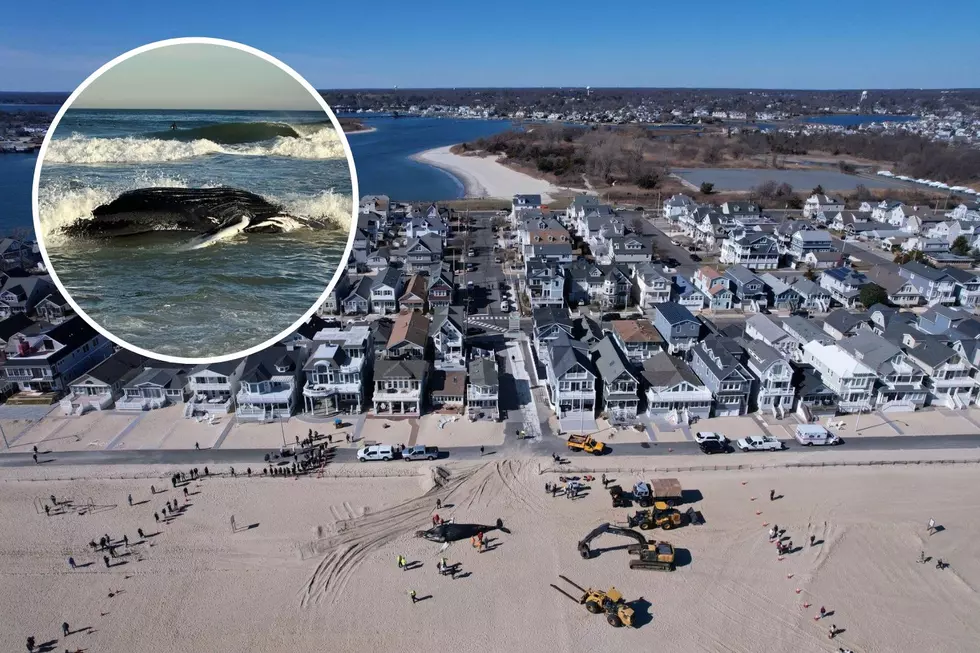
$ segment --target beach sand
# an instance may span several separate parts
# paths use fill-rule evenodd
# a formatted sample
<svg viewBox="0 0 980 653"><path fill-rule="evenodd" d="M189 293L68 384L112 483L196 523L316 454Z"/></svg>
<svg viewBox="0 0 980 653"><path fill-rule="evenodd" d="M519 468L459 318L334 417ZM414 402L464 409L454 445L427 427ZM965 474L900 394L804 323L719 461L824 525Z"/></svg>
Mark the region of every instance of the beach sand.
<svg viewBox="0 0 980 653"><path fill-rule="evenodd" d="M543 203L555 200L552 194L562 190L551 183L514 170L499 163L496 156L479 157L458 155L451 152L451 146L432 149L413 155L412 159L446 170L461 180L464 185L466 198L499 198L510 199L516 194L541 194Z"/></svg>
<svg viewBox="0 0 980 653"><path fill-rule="evenodd" d="M171 498L184 502L182 491L172 491L165 468L30 468L5 470L0 498L0 639L8 650L20 649L28 634L43 642L58 638L53 650L128 651L414 650L573 651L666 650L674 652L826 652L842 646L862 653L904 651L974 652L980 637L980 491L977 465L850 467L670 474L703 496L694 505L706 517L706 525L646 534L673 542L682 564L675 573L629 570L624 539L606 534L592 543L603 552L591 561L579 558L575 543L599 522L625 519L626 509L613 510L599 483L591 495L574 501L546 496L539 461L492 460L445 465L449 475L437 486L430 466L408 463L333 466L334 478L214 478L190 483L190 507L170 524L156 526L152 514ZM430 525L437 497L447 504L438 513L459 523L493 524L500 517L509 532L488 531L492 549L480 554L463 540L442 553L471 575L453 580L436 574L441 545L412 536ZM638 600L639 628L617 630L549 587L561 573L584 586L619 589L629 601ZM135 540L137 526L154 535L109 570L85 543L106 533ZM34 503L50 494L97 506L88 513L44 517ZM778 523L802 550L778 560L763 522ZM952 563L945 571L916 561L922 551ZM61 638L60 623L95 630ZM397 554L422 565L406 572L396 568ZM625 487L637 479L637 473L609 473ZM616 460L626 468L654 463L637 458ZM930 517L945 528L931 537L925 530ZM845 631L831 642L826 635L831 622ZM70 571L66 556L93 566ZM820 622L812 618L822 605L832 614ZM414 589L423 600L413 605L407 592ZM126 495L149 503L128 507ZM150 497L150 483L168 491ZM770 488L783 498L769 502ZM805 545L811 533L819 544ZM232 514L240 530L231 532Z"/></svg>

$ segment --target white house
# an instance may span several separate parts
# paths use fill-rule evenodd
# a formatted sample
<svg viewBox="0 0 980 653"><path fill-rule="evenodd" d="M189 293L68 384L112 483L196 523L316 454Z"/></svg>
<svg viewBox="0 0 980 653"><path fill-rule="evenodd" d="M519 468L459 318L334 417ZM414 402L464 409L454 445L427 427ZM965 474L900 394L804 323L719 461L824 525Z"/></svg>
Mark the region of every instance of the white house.
<svg viewBox="0 0 980 653"><path fill-rule="evenodd" d="M877 375L870 367L862 363L835 344L826 345L815 340L804 345L802 361L812 366L819 375L822 382L838 396L838 409L845 413L863 412L870 411L873 405L872 394Z"/></svg>
<svg viewBox="0 0 980 653"><path fill-rule="evenodd" d="M277 345L248 356L245 361L240 380L240 387L236 397L236 416L239 421L263 421L274 419L287 418L293 414L297 405L302 381L302 368L300 364L298 352Z"/></svg>
<svg viewBox="0 0 980 653"><path fill-rule="evenodd" d="M822 194L813 194L804 202L803 215L808 218L819 212L838 211L843 211L845 204L841 198L833 197Z"/></svg>

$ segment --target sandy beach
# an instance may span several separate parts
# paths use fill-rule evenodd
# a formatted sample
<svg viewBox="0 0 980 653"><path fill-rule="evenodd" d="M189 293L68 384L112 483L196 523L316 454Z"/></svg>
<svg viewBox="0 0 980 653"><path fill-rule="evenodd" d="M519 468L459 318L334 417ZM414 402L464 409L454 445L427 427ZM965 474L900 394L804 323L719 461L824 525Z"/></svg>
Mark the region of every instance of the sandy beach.
<svg viewBox="0 0 980 653"><path fill-rule="evenodd" d="M669 539L678 550L679 568L673 573L629 570L624 538L606 534L592 544L603 551L594 559L582 560L575 543L599 522L624 520L628 510L613 509L599 482L591 494L573 501L544 494L543 485L556 477L538 473L547 460L490 461L445 465L441 476L426 465L404 463L332 466L326 478L223 477L189 482L187 498L164 477L174 470L159 468L30 468L7 470L0 486L0 520L9 527L0 531L0 637L8 650L20 649L29 634L57 649L121 652L134 650L209 651L276 650L401 651L408 640L414 649L510 651L559 650L646 650L654 640L674 652L838 651L838 645L859 652L928 651L973 652L980 637L980 514L976 464L676 473L707 524L646 533L650 539ZM617 587L637 610L639 628L617 630L549 587L561 573L584 586ZM440 554L441 545L414 537L414 531L429 527L437 498L445 504L438 514L461 523L492 524L500 517L507 531L487 531L491 548L482 554L462 540ZM130 538L109 569L86 544L105 535ZM766 533L775 522L800 549L779 559ZM627 472L609 474L625 487L643 475L643 458L616 460ZM174 498L186 508L168 523L155 523L153 514ZM50 494L73 503L64 513L48 517L39 506ZM457 579L439 575L434 567L441 554L462 565ZM396 567L398 554L415 564L405 572ZM930 517L944 528L929 536L926 526ZM67 556L90 566L68 569ZM813 619L821 605L830 613L822 621ZM937 557L951 563L946 570L935 569ZM829 641L831 623L844 632ZM61 622L77 633L62 637ZM933 560L918 564L920 550ZM410 589L422 600L413 605Z"/></svg>
<svg viewBox="0 0 980 653"><path fill-rule="evenodd" d="M562 190L548 182L511 169L499 163L496 156L479 157L457 155L450 151L452 145L428 150L412 156L411 158L445 170L458 178L463 182L466 198L499 198L510 199L516 194L541 194L543 202L551 202L554 198L552 194Z"/></svg>

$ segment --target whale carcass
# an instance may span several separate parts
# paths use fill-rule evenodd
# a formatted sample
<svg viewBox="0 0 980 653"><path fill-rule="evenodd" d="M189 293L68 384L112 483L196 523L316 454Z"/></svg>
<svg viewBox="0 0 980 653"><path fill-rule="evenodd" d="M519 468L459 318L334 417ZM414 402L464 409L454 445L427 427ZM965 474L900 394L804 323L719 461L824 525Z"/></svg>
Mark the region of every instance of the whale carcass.
<svg viewBox="0 0 980 653"><path fill-rule="evenodd" d="M98 206L92 213L93 217L80 219L63 228L66 236L105 239L164 231L190 232L205 237L238 232L266 232L277 233L287 231L305 221L285 213L283 208L254 193L229 187L207 188L176 188L165 187L139 189L125 192L109 203Z"/></svg>

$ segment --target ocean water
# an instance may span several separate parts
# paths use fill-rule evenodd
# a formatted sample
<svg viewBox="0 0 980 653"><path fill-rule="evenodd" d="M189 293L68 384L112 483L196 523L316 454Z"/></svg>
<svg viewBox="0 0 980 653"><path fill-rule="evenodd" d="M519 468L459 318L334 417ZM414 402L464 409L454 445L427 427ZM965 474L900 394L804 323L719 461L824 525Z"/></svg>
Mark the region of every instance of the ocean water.
<svg viewBox="0 0 980 653"><path fill-rule="evenodd" d="M360 195L384 194L394 199L405 201L436 201L462 198L464 194L463 185L457 178L445 171L411 159L411 155L430 149L464 142L506 131L511 125L510 121L494 120L400 117L369 117L360 114L352 116L376 131L349 134L348 138L357 168Z"/></svg>
<svg viewBox="0 0 980 653"><path fill-rule="evenodd" d="M86 313L122 340L157 353L187 358L232 354L258 344L280 333L316 303L339 265L348 241L352 204L352 184L342 144L323 113L302 112L70 110L61 120L46 152L39 185L38 204L42 238L58 278ZM92 219L94 210L128 191L160 187L177 189L230 187L259 195L302 226L285 234L241 233L201 249L189 248L195 233L164 231L107 240L93 240L65 235L65 228Z"/></svg>

